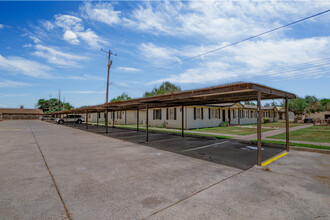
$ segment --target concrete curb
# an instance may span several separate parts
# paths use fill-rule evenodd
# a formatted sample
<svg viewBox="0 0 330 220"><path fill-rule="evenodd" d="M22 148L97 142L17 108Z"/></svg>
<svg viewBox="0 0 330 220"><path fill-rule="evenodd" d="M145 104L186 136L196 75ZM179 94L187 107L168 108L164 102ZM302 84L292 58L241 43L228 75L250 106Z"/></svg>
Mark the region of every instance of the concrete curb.
<svg viewBox="0 0 330 220"><path fill-rule="evenodd" d="M317 153L330 154L330 150L317 149L313 148L307 148L294 146L290 146L291 151L292 150L301 151L316 152Z"/></svg>

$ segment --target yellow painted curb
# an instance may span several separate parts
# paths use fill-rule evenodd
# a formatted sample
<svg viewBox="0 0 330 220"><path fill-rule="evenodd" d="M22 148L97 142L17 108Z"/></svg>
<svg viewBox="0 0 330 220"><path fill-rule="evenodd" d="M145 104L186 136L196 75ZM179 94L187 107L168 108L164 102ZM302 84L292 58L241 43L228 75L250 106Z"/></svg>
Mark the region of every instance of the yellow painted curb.
<svg viewBox="0 0 330 220"><path fill-rule="evenodd" d="M289 153L287 152L283 152L283 153L272 158L262 163L261 166L265 166L278 159L287 155Z"/></svg>

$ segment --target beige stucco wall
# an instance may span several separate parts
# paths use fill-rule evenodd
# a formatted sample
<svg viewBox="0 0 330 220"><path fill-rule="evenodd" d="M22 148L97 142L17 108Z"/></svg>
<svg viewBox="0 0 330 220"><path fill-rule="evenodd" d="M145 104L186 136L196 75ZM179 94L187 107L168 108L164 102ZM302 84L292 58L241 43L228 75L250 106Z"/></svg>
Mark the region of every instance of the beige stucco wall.
<svg viewBox="0 0 330 220"><path fill-rule="evenodd" d="M305 118L307 117L311 117L315 119L319 119L323 120L327 118L325 118L326 115L330 115L330 111L324 111L322 112L309 114L305 114Z"/></svg>
<svg viewBox="0 0 330 220"><path fill-rule="evenodd" d="M238 124L244 125L245 124L256 124L257 122L256 113L255 115L256 109L242 109L237 105L230 107L194 106L184 106L184 129L204 128L209 127L215 127L219 126L223 122L229 122L233 125ZM162 108L161 115L161 119L153 119L153 111L161 108L149 109L148 113L149 121L149 125L153 127L157 127L176 128L180 129L182 125L182 107L170 107L169 110L176 108L176 120L170 118L166 119L166 108ZM137 110L131 111L115 111L115 124L128 125L136 125L137 121ZM146 109L143 110L139 110L139 124L146 124ZM203 109L203 119L194 118L194 108ZM209 108L212 113L212 109L220 110L220 119L218 111L217 118L209 118ZM271 110L267 110L267 117L272 122L277 119L277 112L275 116ZM87 121L96 123L97 119L97 113L90 113ZM238 118L238 113L239 109L245 111L244 117L241 112L241 119ZM104 122L104 113L100 113L99 122ZM109 123L113 124L112 112L109 112ZM234 111L236 116L234 119ZM117 117L121 114L122 117ZM229 112L230 110L230 119L229 116Z"/></svg>

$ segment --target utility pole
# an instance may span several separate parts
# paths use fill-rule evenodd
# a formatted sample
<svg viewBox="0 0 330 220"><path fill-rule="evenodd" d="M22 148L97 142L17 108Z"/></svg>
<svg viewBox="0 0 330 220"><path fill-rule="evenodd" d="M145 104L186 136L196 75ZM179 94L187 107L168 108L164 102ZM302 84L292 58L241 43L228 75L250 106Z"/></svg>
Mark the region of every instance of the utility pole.
<svg viewBox="0 0 330 220"><path fill-rule="evenodd" d="M65 98L63 98L63 103L62 101L63 108L61 109L65 110Z"/></svg>
<svg viewBox="0 0 330 220"><path fill-rule="evenodd" d="M61 111L61 106L60 102L61 98L61 90L59 90L59 97L58 101L59 111Z"/></svg>
<svg viewBox="0 0 330 220"><path fill-rule="evenodd" d="M51 95L49 95L49 113L51 113Z"/></svg>
<svg viewBox="0 0 330 220"><path fill-rule="evenodd" d="M106 95L106 103L108 103L109 87L109 80L110 68L112 64L111 55L117 56L117 54L113 54L110 49L108 52L103 50L102 48L101 51L107 53L108 55L108 65L107 76L107 80Z"/></svg>

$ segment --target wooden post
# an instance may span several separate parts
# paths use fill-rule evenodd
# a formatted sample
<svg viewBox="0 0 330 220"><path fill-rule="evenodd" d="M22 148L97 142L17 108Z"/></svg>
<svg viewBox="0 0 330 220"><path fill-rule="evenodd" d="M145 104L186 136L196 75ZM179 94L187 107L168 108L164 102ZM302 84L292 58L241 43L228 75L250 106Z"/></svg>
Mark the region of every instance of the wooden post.
<svg viewBox="0 0 330 220"><path fill-rule="evenodd" d="M74 127L76 127L76 122L77 124L76 117L76 112L74 112Z"/></svg>
<svg viewBox="0 0 330 220"><path fill-rule="evenodd" d="M108 108L106 108L105 121L106 134L107 132L108 134Z"/></svg>
<svg viewBox="0 0 330 220"><path fill-rule="evenodd" d="M286 128L286 151L289 151L289 112L288 99L286 96L285 101L285 112Z"/></svg>
<svg viewBox="0 0 330 220"><path fill-rule="evenodd" d="M184 137L184 105L182 105L182 137Z"/></svg>
<svg viewBox="0 0 330 220"><path fill-rule="evenodd" d="M86 131L88 128L88 111L86 111Z"/></svg>
<svg viewBox="0 0 330 220"><path fill-rule="evenodd" d="M261 100L261 93L262 92L258 91L257 98L257 107L258 111L257 128L257 162L258 166L261 166L262 155L261 154L261 123L262 117Z"/></svg>
<svg viewBox="0 0 330 220"><path fill-rule="evenodd" d="M115 128L115 111L112 111L113 123L112 127Z"/></svg>
<svg viewBox="0 0 330 220"><path fill-rule="evenodd" d="M148 137L149 139L148 134L149 136L148 131L149 124L148 115L148 103L146 103L146 143L148 143Z"/></svg>
<svg viewBox="0 0 330 220"><path fill-rule="evenodd" d="M124 111L125 117L125 123L124 121L125 125L127 125L127 119L126 114L127 116L127 111L126 110Z"/></svg>
<svg viewBox="0 0 330 220"><path fill-rule="evenodd" d="M137 109L137 133L139 130L139 109Z"/></svg>

